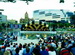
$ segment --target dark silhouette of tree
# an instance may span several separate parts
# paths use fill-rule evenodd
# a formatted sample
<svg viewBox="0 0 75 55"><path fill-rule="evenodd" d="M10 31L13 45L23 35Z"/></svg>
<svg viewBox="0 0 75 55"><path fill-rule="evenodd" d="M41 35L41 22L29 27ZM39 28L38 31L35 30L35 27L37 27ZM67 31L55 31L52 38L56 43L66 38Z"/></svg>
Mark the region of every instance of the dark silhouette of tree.
<svg viewBox="0 0 75 55"><path fill-rule="evenodd" d="M60 0L60 3L64 3L64 0Z"/></svg>
<svg viewBox="0 0 75 55"><path fill-rule="evenodd" d="M75 15L73 15L70 17L71 23L72 24L74 24L75 26Z"/></svg>

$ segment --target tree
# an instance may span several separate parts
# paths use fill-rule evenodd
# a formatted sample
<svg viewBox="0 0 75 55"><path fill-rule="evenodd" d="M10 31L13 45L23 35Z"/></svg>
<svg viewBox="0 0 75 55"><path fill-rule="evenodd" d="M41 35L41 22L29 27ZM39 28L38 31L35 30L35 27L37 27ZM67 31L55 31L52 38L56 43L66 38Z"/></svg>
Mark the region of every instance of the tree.
<svg viewBox="0 0 75 55"><path fill-rule="evenodd" d="M5 23L2 23L1 27L2 26L4 29L5 27Z"/></svg>
<svg viewBox="0 0 75 55"><path fill-rule="evenodd" d="M54 22L52 31L57 31L55 30L56 28L56 24Z"/></svg>
<svg viewBox="0 0 75 55"><path fill-rule="evenodd" d="M75 15L73 15L70 17L71 23L72 24L74 24L75 26Z"/></svg>
<svg viewBox="0 0 75 55"><path fill-rule="evenodd" d="M71 24L69 23L64 23L64 26L67 27L71 26Z"/></svg>
<svg viewBox="0 0 75 55"><path fill-rule="evenodd" d="M60 0L60 3L64 3L64 0Z"/></svg>
<svg viewBox="0 0 75 55"><path fill-rule="evenodd" d="M3 28L1 24L0 25L0 32L2 32Z"/></svg>
<svg viewBox="0 0 75 55"><path fill-rule="evenodd" d="M57 29L59 27L60 28L64 27L64 24L62 23L57 23Z"/></svg>
<svg viewBox="0 0 75 55"><path fill-rule="evenodd" d="M35 0L23 0L21 1L26 1L27 5L29 5L28 1L29 3L29 1L32 2Z"/></svg>

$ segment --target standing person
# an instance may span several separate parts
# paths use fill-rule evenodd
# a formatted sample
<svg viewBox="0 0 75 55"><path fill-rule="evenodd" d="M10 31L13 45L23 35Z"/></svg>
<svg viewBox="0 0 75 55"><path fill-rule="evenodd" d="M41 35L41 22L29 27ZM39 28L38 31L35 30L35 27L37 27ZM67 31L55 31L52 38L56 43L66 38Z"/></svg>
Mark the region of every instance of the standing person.
<svg viewBox="0 0 75 55"><path fill-rule="evenodd" d="M15 40L17 41L17 36L15 36Z"/></svg>
<svg viewBox="0 0 75 55"><path fill-rule="evenodd" d="M41 36L37 34L36 36L38 40L40 37Z"/></svg>
<svg viewBox="0 0 75 55"><path fill-rule="evenodd" d="M12 31L11 36L13 36L13 32Z"/></svg>
<svg viewBox="0 0 75 55"><path fill-rule="evenodd" d="M51 46L49 49L51 51L48 51L49 55L56 55L56 50L55 52L54 47Z"/></svg>
<svg viewBox="0 0 75 55"><path fill-rule="evenodd" d="M40 54L43 55L49 55L48 52L49 51L46 51L44 46L42 46L42 51L40 51Z"/></svg>
<svg viewBox="0 0 75 55"><path fill-rule="evenodd" d="M52 40L50 44L52 47L56 48L57 47L55 43L54 44L54 40Z"/></svg>
<svg viewBox="0 0 75 55"><path fill-rule="evenodd" d="M37 46L33 49L33 54L38 55L42 55L40 53L40 49L39 45L35 45Z"/></svg>
<svg viewBox="0 0 75 55"><path fill-rule="evenodd" d="M72 45L71 41L69 41L68 44L67 48L70 48Z"/></svg>
<svg viewBox="0 0 75 55"><path fill-rule="evenodd" d="M29 53L30 50L27 46L26 50L26 54L23 55L31 55L33 54Z"/></svg>
<svg viewBox="0 0 75 55"><path fill-rule="evenodd" d="M59 55L71 55L70 52L66 47L65 49L65 47L62 43L61 48Z"/></svg>
<svg viewBox="0 0 75 55"><path fill-rule="evenodd" d="M0 49L0 55L3 55L3 51L2 53L1 48Z"/></svg>
<svg viewBox="0 0 75 55"><path fill-rule="evenodd" d="M12 55L15 55L16 53L15 48L16 50L16 45L12 45L14 46L11 48Z"/></svg>
<svg viewBox="0 0 75 55"><path fill-rule="evenodd" d="M50 51L50 45L47 45L46 47L46 51Z"/></svg>
<svg viewBox="0 0 75 55"><path fill-rule="evenodd" d="M4 54L5 50L5 48L4 44L1 48L1 50Z"/></svg>
<svg viewBox="0 0 75 55"><path fill-rule="evenodd" d="M27 54L26 53L26 45L23 45L23 50L22 48L23 52L22 51L23 55Z"/></svg>
<svg viewBox="0 0 75 55"><path fill-rule="evenodd" d="M20 49L18 48L15 49L16 54L14 55L19 55L19 53Z"/></svg>
<svg viewBox="0 0 75 55"><path fill-rule="evenodd" d="M6 33L4 36L5 40L7 37Z"/></svg>
<svg viewBox="0 0 75 55"><path fill-rule="evenodd" d="M71 49L72 54L75 55L75 43L74 43Z"/></svg>
<svg viewBox="0 0 75 55"><path fill-rule="evenodd" d="M4 55L11 55L11 50L9 49L11 49L10 46L11 45L7 45L6 49L5 50Z"/></svg>
<svg viewBox="0 0 75 55"><path fill-rule="evenodd" d="M8 33L9 37L11 34L9 31Z"/></svg>

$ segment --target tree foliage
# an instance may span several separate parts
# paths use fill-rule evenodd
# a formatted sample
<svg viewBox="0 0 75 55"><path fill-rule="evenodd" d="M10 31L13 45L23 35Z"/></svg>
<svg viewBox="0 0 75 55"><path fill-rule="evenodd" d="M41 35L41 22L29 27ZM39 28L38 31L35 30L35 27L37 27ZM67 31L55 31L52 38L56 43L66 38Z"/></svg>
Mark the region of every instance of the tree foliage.
<svg viewBox="0 0 75 55"><path fill-rule="evenodd" d="M72 24L74 24L75 26L75 15L73 15L70 17L71 23Z"/></svg>

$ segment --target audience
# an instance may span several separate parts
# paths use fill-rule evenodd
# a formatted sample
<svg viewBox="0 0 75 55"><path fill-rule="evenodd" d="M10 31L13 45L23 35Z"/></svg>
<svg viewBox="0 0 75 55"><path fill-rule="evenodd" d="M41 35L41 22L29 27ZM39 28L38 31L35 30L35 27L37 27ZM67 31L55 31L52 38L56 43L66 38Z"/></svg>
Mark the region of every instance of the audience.
<svg viewBox="0 0 75 55"><path fill-rule="evenodd" d="M62 35L64 34L62 34L58 35L50 36L44 39L43 37L41 38L40 36L39 41L37 44L34 44L33 42L26 44L28 43L23 44L19 43L18 45L18 43L8 42L4 41L6 42L2 43L2 45L0 45L0 55L75 55L75 36L74 38L75 35L74 34L70 35L66 34ZM7 35L3 36L6 38L4 39L7 39ZM8 36L8 38L9 38L9 37Z"/></svg>
<svg viewBox="0 0 75 55"><path fill-rule="evenodd" d="M40 52L41 55L49 55L48 52L47 50L46 52L45 46L42 46L42 50Z"/></svg>
<svg viewBox="0 0 75 55"><path fill-rule="evenodd" d="M53 46L52 46L48 49L51 51L48 51L49 55L56 55L56 51L55 51Z"/></svg>

